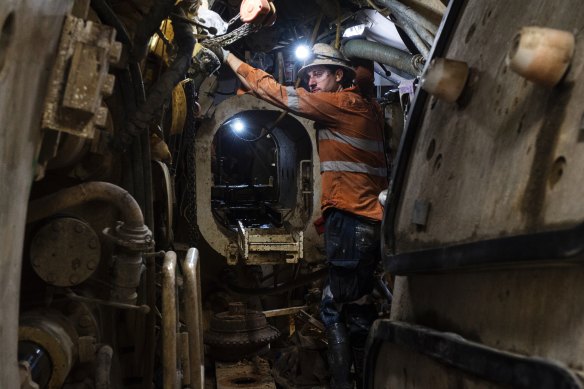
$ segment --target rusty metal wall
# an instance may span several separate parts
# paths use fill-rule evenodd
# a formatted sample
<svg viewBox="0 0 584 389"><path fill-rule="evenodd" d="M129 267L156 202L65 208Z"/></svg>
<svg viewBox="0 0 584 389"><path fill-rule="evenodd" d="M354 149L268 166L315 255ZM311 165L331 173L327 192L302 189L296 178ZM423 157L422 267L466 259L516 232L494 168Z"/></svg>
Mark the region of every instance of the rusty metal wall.
<svg viewBox="0 0 584 389"><path fill-rule="evenodd" d="M0 354L0 388L15 388L19 386L17 362L18 303L19 299L21 261L28 195L33 180L36 150L41 139L40 122L42 106L50 70L55 58L58 40L64 16L73 4L68 0L45 1L41 0L6 0L0 7L0 104L0 209L0 246L3 252L0 258L0 310L2 317L0 324L0 343L2 347Z"/></svg>
<svg viewBox="0 0 584 389"><path fill-rule="evenodd" d="M581 168L584 164L583 144L579 136L582 126L584 91L584 40L581 33L584 10L578 1L563 1L557 4L544 1L518 1L507 4L492 0L479 2L469 1L462 13L444 57L467 62L472 69L466 96L457 104L432 99L428 100L410 163L396 226L398 236L397 252L426 248L572 226L584 219L584 209ZM564 81L557 87L549 89L527 81L510 70L504 61L514 36L522 26L535 25L576 32L575 57ZM417 202L426 202L430 208L425 226L421 229L412 222Z"/></svg>
<svg viewBox="0 0 584 389"><path fill-rule="evenodd" d="M584 40L581 32L584 9L579 1L546 2L542 0L505 2L487 1L463 1L461 12L445 51L439 56L467 62L472 69L467 87L458 103L449 103L432 97L427 100L416 133L403 184L394 226L395 245L386 262L401 275L396 278L391 320L422 326L446 334L456 334L505 355L509 353L548 361L576 380L584 369L583 347L584 314L581 301L584 282L581 253L565 244L563 260L537 252L524 243L494 245L504 237L525 236L581 226L584 219L582 129L584 90ZM575 55L564 80L553 89L537 85L512 72L506 64L506 57L515 35L522 26L549 27L573 32L576 39ZM491 382L468 382L462 368L454 370L420 355L384 345L379 356L375 382L398 387L493 387ZM483 372L489 378L495 369L484 366ZM563 250L559 240L546 243ZM469 259L480 256L480 265ZM469 248L454 252L455 247ZM577 231L574 240L580 242Z"/></svg>

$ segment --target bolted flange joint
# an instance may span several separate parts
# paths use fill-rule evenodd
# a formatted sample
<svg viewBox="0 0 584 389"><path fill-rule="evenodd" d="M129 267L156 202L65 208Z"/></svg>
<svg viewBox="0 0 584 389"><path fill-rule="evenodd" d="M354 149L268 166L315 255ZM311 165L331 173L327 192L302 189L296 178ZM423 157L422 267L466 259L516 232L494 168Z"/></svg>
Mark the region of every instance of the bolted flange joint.
<svg viewBox="0 0 584 389"><path fill-rule="evenodd" d="M118 221L116 226L112 231L112 228L105 228L103 231L104 236L115 243L117 245L131 251L144 252L149 250L154 247L154 242L152 234L146 225L144 225L133 227L126 225L123 221Z"/></svg>

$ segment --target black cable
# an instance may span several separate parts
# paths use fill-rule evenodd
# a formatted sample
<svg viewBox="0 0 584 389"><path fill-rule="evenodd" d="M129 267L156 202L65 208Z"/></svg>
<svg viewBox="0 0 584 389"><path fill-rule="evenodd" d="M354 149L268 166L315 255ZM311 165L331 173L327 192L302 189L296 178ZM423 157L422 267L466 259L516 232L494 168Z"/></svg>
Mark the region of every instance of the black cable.
<svg viewBox="0 0 584 389"><path fill-rule="evenodd" d="M192 58L191 58L194 47L196 41L192 33L192 29L189 24L185 23L173 18L174 40L178 47L177 57L176 58L166 72L164 72L151 89L145 101L132 116L125 135L122 138L122 144L130 144L132 136L136 135L148 128L151 121L170 94L172 90L185 76L191 64Z"/></svg>
<svg viewBox="0 0 584 389"><path fill-rule="evenodd" d="M101 21L111 26L115 29L117 33L117 37L122 43L128 45L132 49L133 43L130 38L130 36L124 24L120 20L105 0L91 0L91 7L96 13Z"/></svg>

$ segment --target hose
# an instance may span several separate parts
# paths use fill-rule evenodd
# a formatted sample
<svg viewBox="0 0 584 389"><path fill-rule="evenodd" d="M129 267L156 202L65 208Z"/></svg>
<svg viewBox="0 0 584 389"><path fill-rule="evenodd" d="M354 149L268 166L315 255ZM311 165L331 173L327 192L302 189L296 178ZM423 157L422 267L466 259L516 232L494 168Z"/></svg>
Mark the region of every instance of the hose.
<svg viewBox="0 0 584 389"><path fill-rule="evenodd" d="M436 35L438 29L436 25L415 11L411 8L396 0L376 0L391 10L393 14L398 14L412 22L416 25L424 28L429 31L434 35Z"/></svg>
<svg viewBox="0 0 584 389"><path fill-rule="evenodd" d="M141 104L137 111L133 116L128 125L127 132L121 141L125 144L129 144L132 136L139 134L143 130L147 129L152 119L169 95L174 87L183 79L191 64L191 58L195 43L195 39L190 25L175 18L171 18L174 32L174 40L178 47L177 57L167 71L162 75L151 89L145 102Z"/></svg>
<svg viewBox="0 0 584 389"><path fill-rule="evenodd" d="M376 42L369 41L361 39L355 39L347 41L343 46L342 51L347 58L362 58L375 61L381 63L386 64L406 74L403 76L415 76L420 74L423 68L423 64L419 56L413 55L399 49Z"/></svg>
<svg viewBox="0 0 584 389"><path fill-rule="evenodd" d="M407 35L420 53L426 58L428 57L429 51L428 47L422 39L415 28L406 20L403 15L398 14L394 14L397 23Z"/></svg>
<svg viewBox="0 0 584 389"><path fill-rule="evenodd" d="M433 45L434 37L437 32L437 27L430 21L417 13L412 9L397 1L393 0L377 0L388 8L384 10L380 9L372 0L367 0L369 5L381 14L387 17L391 13L399 26L409 38L419 52L427 59L429 52L429 47Z"/></svg>

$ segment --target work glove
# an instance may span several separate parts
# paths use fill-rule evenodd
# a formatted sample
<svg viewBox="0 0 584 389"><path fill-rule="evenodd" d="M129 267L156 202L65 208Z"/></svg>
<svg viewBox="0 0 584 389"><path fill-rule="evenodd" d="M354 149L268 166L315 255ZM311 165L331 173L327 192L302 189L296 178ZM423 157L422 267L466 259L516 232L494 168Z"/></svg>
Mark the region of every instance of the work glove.
<svg viewBox="0 0 584 389"><path fill-rule="evenodd" d="M228 55L230 54L230 51L226 50L225 48L221 47L222 59L222 63L226 63Z"/></svg>

